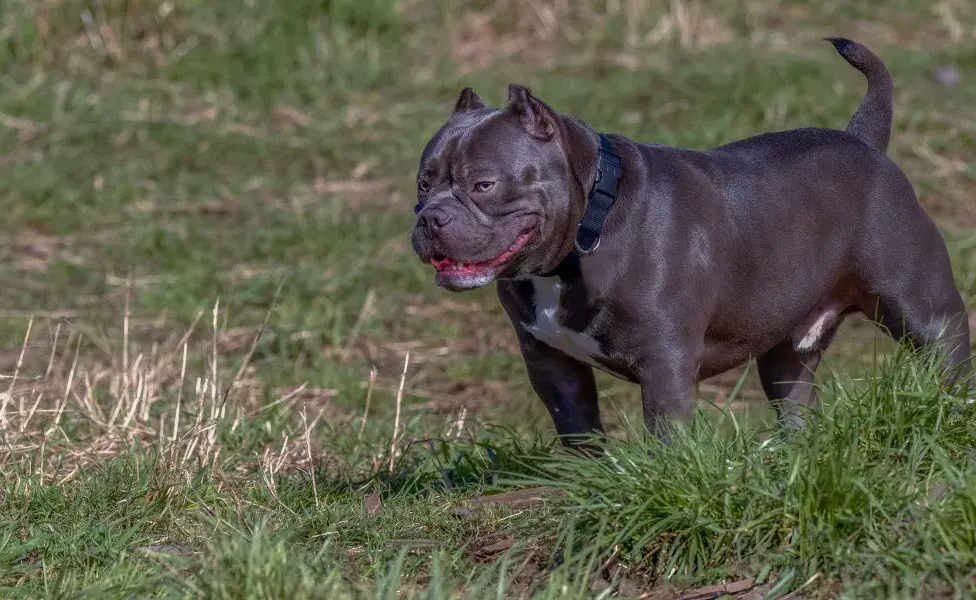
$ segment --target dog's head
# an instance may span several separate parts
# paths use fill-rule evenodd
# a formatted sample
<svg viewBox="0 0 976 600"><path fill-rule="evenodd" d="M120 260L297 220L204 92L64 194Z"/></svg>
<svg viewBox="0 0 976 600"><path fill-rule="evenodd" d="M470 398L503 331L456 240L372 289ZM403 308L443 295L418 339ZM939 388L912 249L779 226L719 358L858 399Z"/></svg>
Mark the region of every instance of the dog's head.
<svg viewBox="0 0 976 600"><path fill-rule="evenodd" d="M566 247L571 212L571 178L564 127L558 115L521 85L511 84L505 108L491 109L470 87L462 91L452 115L428 143L422 154L417 177L418 219L412 235L412 247L421 261L435 267L437 284L454 292L479 288L496 279L523 277L552 268Z"/></svg>

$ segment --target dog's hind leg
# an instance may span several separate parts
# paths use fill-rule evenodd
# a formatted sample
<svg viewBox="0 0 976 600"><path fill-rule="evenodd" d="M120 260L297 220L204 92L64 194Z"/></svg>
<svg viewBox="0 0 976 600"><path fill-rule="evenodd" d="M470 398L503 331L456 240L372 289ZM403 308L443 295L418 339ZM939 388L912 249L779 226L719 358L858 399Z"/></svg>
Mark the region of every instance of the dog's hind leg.
<svg viewBox="0 0 976 600"><path fill-rule="evenodd" d="M962 298L951 284L937 288L929 287L923 282L904 291L903 296L882 295L879 299L875 320L897 341L907 342L916 349L934 347L944 354L949 384L956 383L964 387L971 384L970 341L968 317Z"/></svg>
<svg viewBox="0 0 976 600"><path fill-rule="evenodd" d="M922 208L911 185L901 172L892 167L884 177L880 172L868 203L868 223L861 238L851 270L857 276L856 287L863 293L856 303L860 311L883 327L896 341L905 342L916 348L937 348L945 355L949 380L965 387L971 383L970 340L967 309L957 288L947 246L939 229Z"/></svg>
<svg viewBox="0 0 976 600"><path fill-rule="evenodd" d="M819 400L814 384L815 371L822 357L824 344L808 351L797 350L792 339L786 339L757 359L757 369L764 392L777 411L779 422L789 428L800 428L803 424L805 414L819 407ZM833 336L833 326L831 331L825 331L823 336Z"/></svg>

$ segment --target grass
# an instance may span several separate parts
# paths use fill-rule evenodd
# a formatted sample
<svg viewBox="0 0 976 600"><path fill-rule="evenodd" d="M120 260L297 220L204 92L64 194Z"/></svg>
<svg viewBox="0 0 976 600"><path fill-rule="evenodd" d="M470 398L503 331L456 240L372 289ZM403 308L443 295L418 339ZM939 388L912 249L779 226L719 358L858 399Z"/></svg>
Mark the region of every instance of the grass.
<svg viewBox="0 0 976 600"><path fill-rule="evenodd" d="M953 586L954 593L972 593L974 563L972 510L973 406L964 400L948 397L933 382L938 381L938 361L913 361L900 354L864 383L836 379L829 409L809 428L787 441L778 432L764 440L741 428L721 430L701 419L670 448L652 447L655 458L649 462L646 446L621 442L607 447L608 460L587 462L559 459L549 466L553 485L564 487L569 497L560 508L573 516L575 537L615 550L626 564L640 565L660 577L683 573L702 579L728 576L731 564L755 574L758 584L773 570L779 575L771 593L786 591L825 576L848 581L858 592L890 597L908 589L919 590L928 598L938 594L940 586Z"/></svg>
<svg viewBox="0 0 976 600"><path fill-rule="evenodd" d="M586 463L556 449L547 415L531 392L510 328L490 289L455 297L437 290L409 250L414 169L419 152L466 84L497 104L510 80L527 83L549 103L598 127L644 140L700 148L787 126L844 126L860 100L865 82L819 38L847 34L879 51L896 79L896 119L890 155L902 166L949 240L958 282L971 305L976 293L976 214L971 210L976 144L976 13L966 2L782 3L476 1L442 0L333 0L206 2L197 0L8 0L0 14L0 257L0 431L0 586L4 597L479 597L679 597L682 590L752 579L761 593L862 597L967 597L973 582L974 517L970 404L941 392L927 358L908 358L862 323L846 324L821 375L828 410L810 430L787 442L772 428L753 373L739 370L702 386L701 419L667 448L653 447L630 423L638 414L636 388L599 376L613 435L606 460ZM957 85L938 85L931 72L947 65L959 70ZM539 484L557 493L539 504L516 491Z"/></svg>

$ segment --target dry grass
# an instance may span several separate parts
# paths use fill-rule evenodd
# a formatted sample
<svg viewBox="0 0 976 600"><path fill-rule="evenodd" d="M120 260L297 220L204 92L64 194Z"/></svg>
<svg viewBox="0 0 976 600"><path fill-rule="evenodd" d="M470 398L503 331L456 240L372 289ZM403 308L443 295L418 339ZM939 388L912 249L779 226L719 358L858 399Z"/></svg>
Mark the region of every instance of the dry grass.
<svg viewBox="0 0 976 600"><path fill-rule="evenodd" d="M258 462L269 486L283 472L306 466L311 461L312 435L329 406L325 400L335 392L308 389L307 383L259 405L243 375L264 328L250 331L250 348L235 373L221 367L220 303L215 303L209 321L200 313L183 334L143 351L129 337L130 314L124 314L120 350L108 363L89 359L81 353L83 333L65 322L56 322L47 367L40 373L23 369L23 359L39 325L31 318L13 374L5 377L9 380L0 410L0 435L3 439L0 468L34 479L41 485L66 485L82 470L96 469L127 453L151 450L163 457L189 481L200 470L215 472L236 466L218 442L218 428L234 433L244 419L276 406L302 421L303 435L290 440L285 436L280 447L266 447ZM204 336L210 337L208 347L196 343ZM197 331L206 320L210 334ZM308 418L309 399L312 403L314 418Z"/></svg>

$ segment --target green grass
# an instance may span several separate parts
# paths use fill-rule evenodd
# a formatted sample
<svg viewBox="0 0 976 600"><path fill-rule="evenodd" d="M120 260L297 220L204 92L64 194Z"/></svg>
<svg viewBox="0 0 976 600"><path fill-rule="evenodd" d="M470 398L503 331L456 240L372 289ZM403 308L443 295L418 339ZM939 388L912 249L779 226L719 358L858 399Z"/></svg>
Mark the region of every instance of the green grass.
<svg viewBox="0 0 976 600"><path fill-rule="evenodd" d="M773 589L785 591L827 575L853 584L852 590L886 596L916 590L930 598L947 586L957 593L971 593L975 573L972 463L974 446L973 405L944 394L937 385L939 360L909 360L902 352L866 382L835 379L827 411L797 436L787 440L777 431L770 438L742 428L716 429L711 422L699 420L669 447L649 446L655 457L648 460L648 446L630 442L610 444L605 461L556 460L548 465L550 484L566 489L568 498L557 507L573 516L573 536L588 543L616 549L627 564L642 566L658 577L681 573L700 581L728 575L733 566L756 575L761 583L770 571L779 573Z"/></svg>
<svg viewBox="0 0 976 600"><path fill-rule="evenodd" d="M884 58L896 81L896 119L890 155L902 166L949 239L957 280L970 304L976 296L976 213L972 212L976 142L976 11L964 2L705 3L646 0L528 3L509 0L326 0L205 2L201 0L6 0L0 13L0 391L10 386L0 447L0 595L7 597L383 597L510 596L575 597L639 596L751 577L778 594L802 587L804 596L966 596L972 583L974 533L971 407L941 393L925 359L908 360L864 323L846 324L821 375L829 410L815 427L788 442L777 439L751 371L731 404L740 369L702 387L702 419L665 449L640 439L637 388L600 375L616 461L581 462L555 450L549 418L529 387L513 335L491 289L455 297L437 289L409 249L414 170L421 150L466 84L497 105L510 81L525 83L557 109L640 140L705 148L764 131L800 126L843 127L861 99L865 82L820 37L846 34L868 44ZM461 509L471 498L542 483L567 492L544 505ZM932 82L933 67L959 68L960 82L951 88ZM370 370L378 372L361 438ZM397 394L407 350L411 357L399 403ZM374 515L363 506L375 493L382 501ZM512 549L484 550L511 538ZM146 553L158 545L181 551Z"/></svg>

